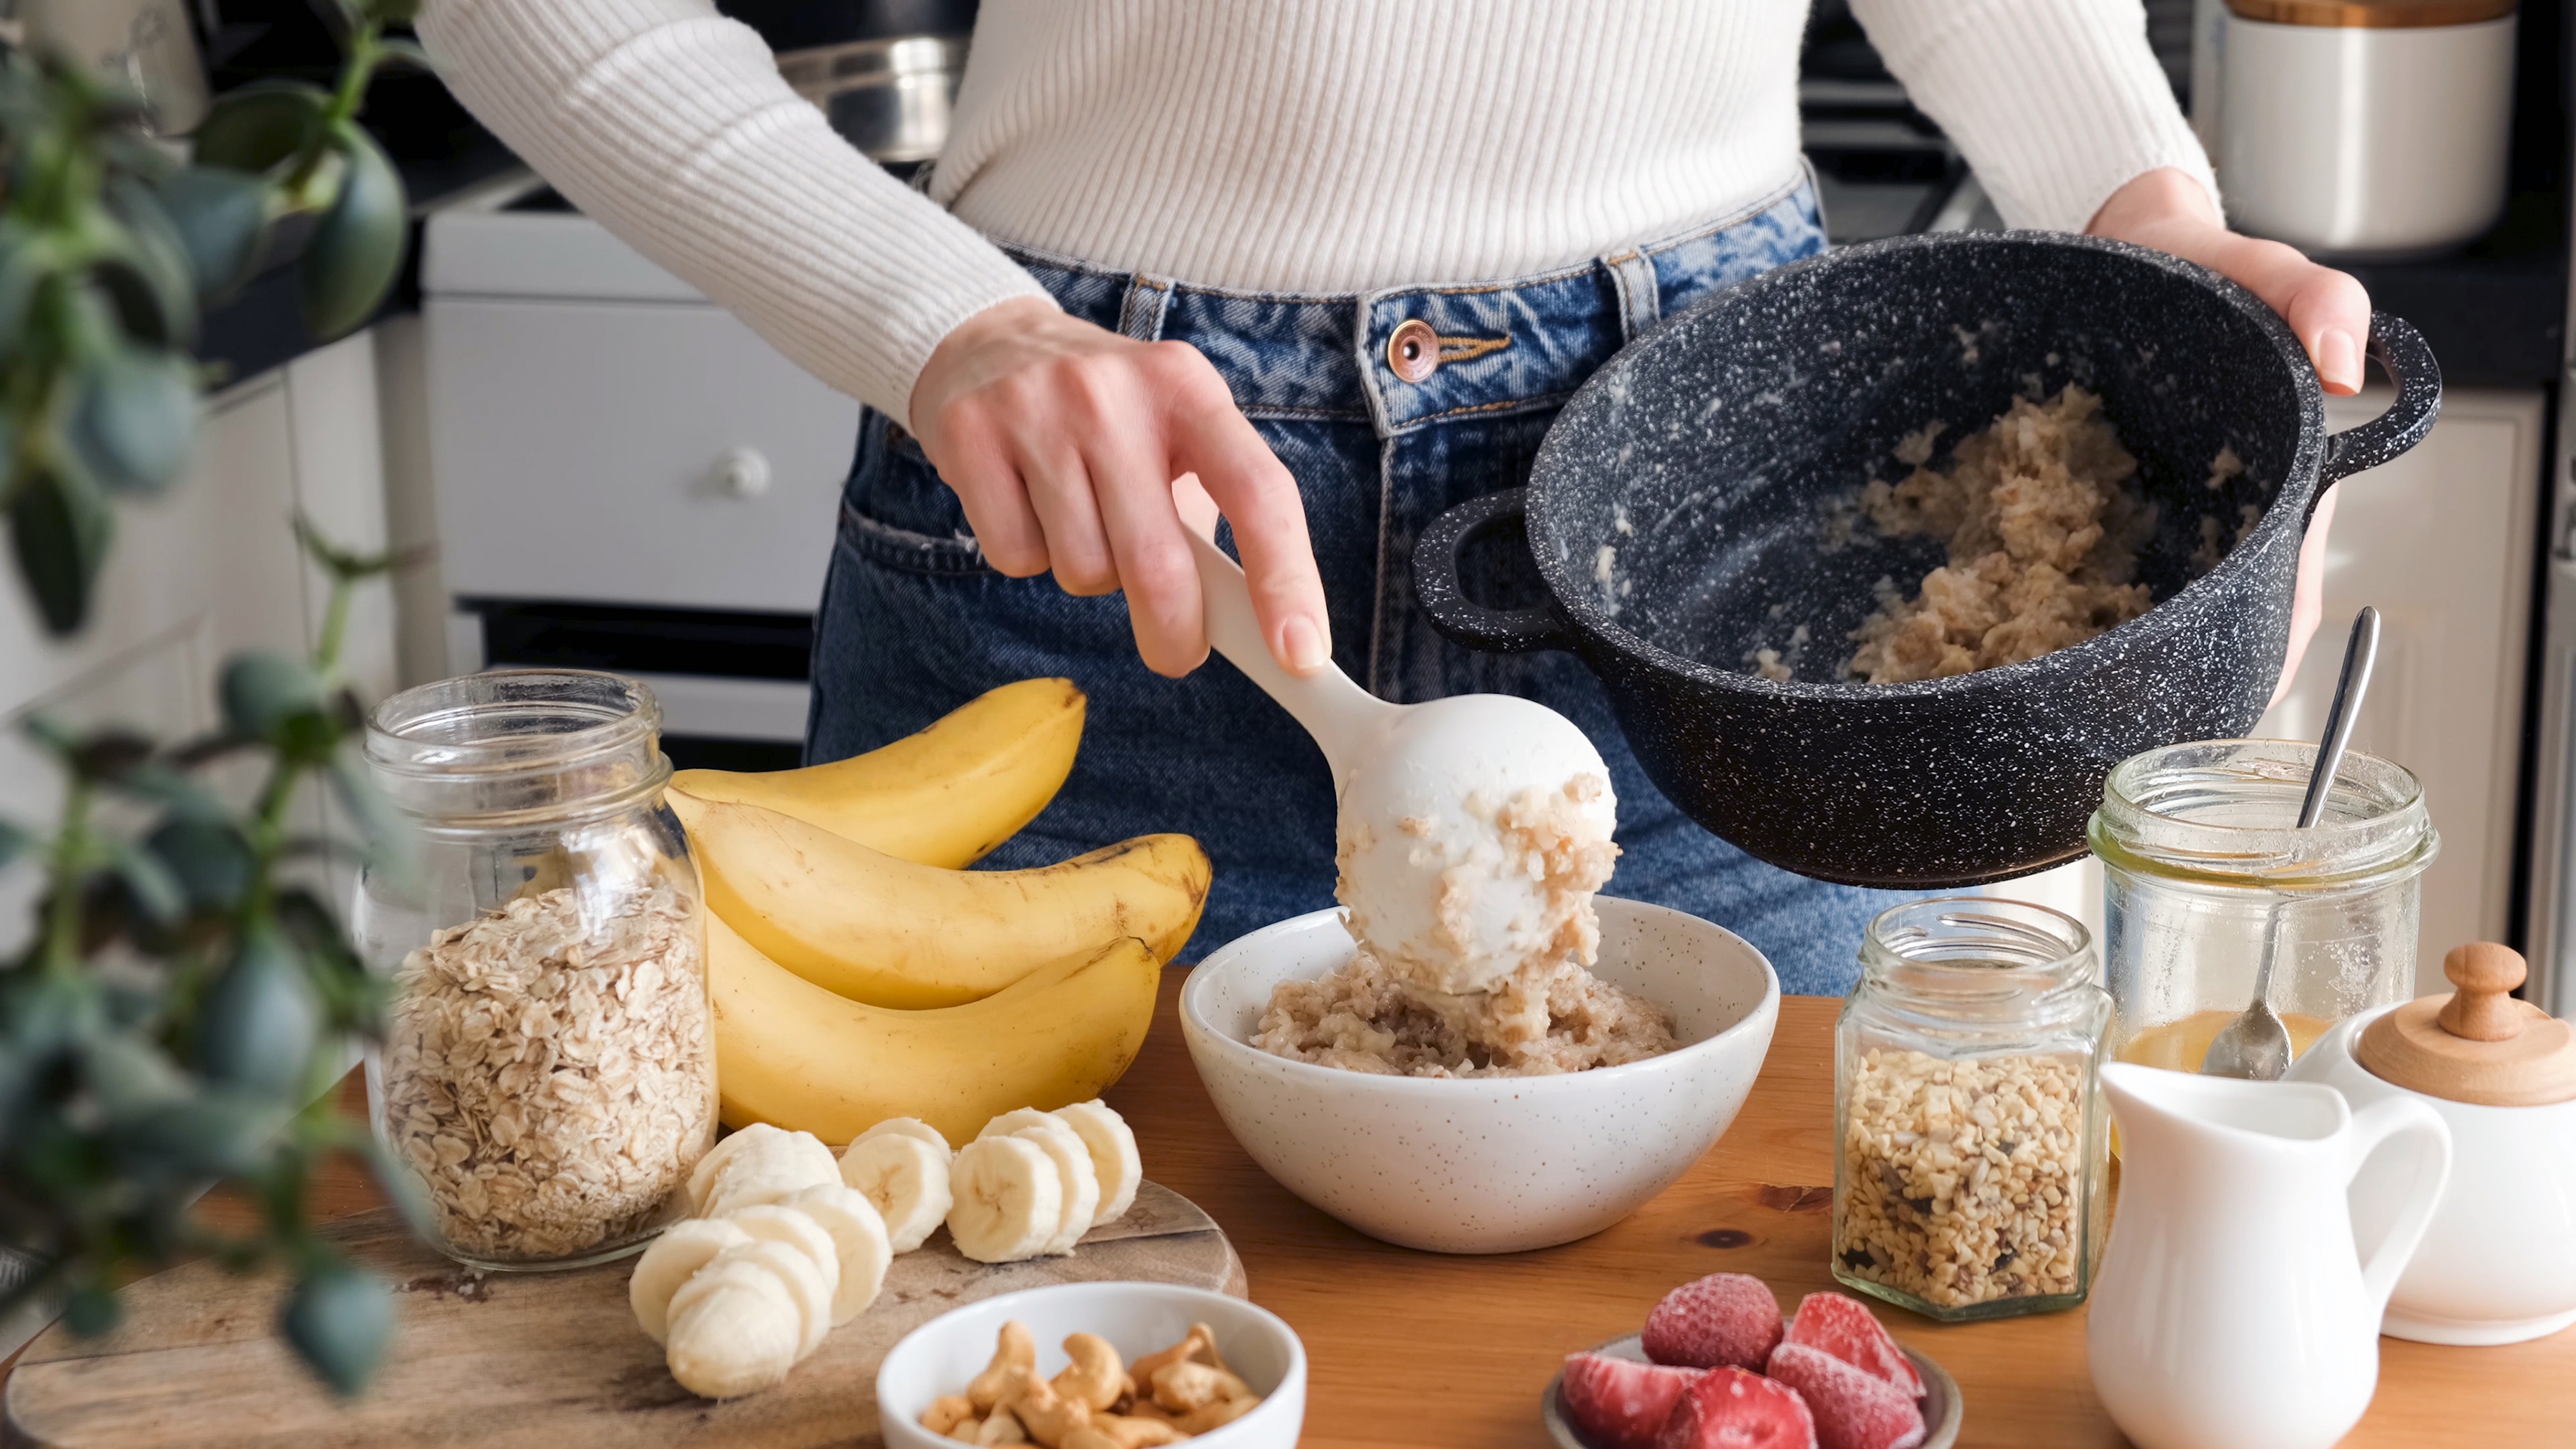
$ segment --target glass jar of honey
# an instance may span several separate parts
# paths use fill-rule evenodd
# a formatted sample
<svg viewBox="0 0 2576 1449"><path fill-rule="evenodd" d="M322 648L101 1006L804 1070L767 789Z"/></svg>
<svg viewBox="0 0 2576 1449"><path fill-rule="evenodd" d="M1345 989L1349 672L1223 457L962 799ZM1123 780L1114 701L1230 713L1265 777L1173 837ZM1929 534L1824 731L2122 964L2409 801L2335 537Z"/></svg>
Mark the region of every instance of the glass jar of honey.
<svg viewBox="0 0 2576 1449"><path fill-rule="evenodd" d="M2116 1007L2112 1049L2117 1060L2197 1072L2215 1034L2249 1006L2267 932L2279 918L2278 947L2268 998L2300 1052L2344 1016L2415 995L2421 876L2437 855L2438 843L2418 781L2403 766L2358 752L2346 754L2315 828L2295 827L2317 749L2306 741L2230 740L2179 744L2131 757L2111 771L2088 835L2104 873L2105 978Z"/></svg>

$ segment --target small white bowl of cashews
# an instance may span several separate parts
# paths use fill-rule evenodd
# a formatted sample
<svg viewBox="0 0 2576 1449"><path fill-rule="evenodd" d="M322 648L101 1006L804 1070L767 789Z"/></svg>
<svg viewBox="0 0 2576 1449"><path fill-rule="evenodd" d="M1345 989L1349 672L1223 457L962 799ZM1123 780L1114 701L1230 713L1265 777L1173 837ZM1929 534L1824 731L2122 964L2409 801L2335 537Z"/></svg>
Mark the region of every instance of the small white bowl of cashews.
<svg viewBox="0 0 2576 1449"><path fill-rule="evenodd" d="M979 1300L948 1312L907 1334L884 1358L875 1381L881 1434L888 1449L953 1449L960 1440L923 1424L939 1401L960 1398L1004 1378L1015 1352L1038 1382L1065 1385L1069 1374L1190 1359L1223 1372L1216 1376L1249 1389L1260 1401L1219 1426L1177 1441L1199 1449L1295 1449L1302 1428L1308 1364L1301 1343L1284 1321L1247 1301L1207 1290L1152 1282L1104 1281L1053 1285ZM1115 1360L1105 1365L1088 1353L1080 1363L1064 1344L1080 1334L1105 1341ZM1025 1327L1026 1334L1005 1334L1005 1324Z"/></svg>

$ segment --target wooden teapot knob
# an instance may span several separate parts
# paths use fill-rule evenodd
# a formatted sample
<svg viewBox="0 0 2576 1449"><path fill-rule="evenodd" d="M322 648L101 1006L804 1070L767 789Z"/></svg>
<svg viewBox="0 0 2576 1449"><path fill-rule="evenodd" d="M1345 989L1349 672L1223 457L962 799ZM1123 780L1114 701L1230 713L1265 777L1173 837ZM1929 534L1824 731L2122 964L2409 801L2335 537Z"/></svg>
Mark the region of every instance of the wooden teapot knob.
<svg viewBox="0 0 2576 1449"><path fill-rule="evenodd" d="M2524 1025L2524 1014L2510 995L2527 977L2527 964L2521 954L2497 943L2470 943L2451 950L2444 959L2444 973L2457 990L2436 1018L2441 1028L2451 1036L2490 1043L2514 1038Z"/></svg>

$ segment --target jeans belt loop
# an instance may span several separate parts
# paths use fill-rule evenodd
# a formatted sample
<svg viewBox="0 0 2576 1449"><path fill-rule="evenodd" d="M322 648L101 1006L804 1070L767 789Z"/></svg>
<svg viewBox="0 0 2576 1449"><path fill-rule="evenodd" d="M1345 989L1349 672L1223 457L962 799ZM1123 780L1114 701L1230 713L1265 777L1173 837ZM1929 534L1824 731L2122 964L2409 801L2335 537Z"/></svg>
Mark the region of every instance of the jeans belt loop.
<svg viewBox="0 0 2576 1449"><path fill-rule="evenodd" d="M1175 285L1173 279L1150 277L1139 273L1132 280L1122 301L1118 330L1121 335L1144 342L1161 340L1166 315Z"/></svg>
<svg viewBox="0 0 2576 1449"><path fill-rule="evenodd" d="M1659 286L1653 262L1639 250L1632 249L1599 259L1609 272L1621 303L1624 341L1633 341L1655 325L1660 317Z"/></svg>

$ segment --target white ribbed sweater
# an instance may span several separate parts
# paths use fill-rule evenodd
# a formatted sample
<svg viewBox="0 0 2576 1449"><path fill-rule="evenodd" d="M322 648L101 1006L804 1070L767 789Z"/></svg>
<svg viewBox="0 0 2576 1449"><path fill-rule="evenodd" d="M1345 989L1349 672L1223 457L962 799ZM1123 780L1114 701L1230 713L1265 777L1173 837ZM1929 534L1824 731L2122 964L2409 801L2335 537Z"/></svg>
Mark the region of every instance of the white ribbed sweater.
<svg viewBox="0 0 2576 1449"><path fill-rule="evenodd" d="M1783 0L984 0L949 142L925 198L857 156L782 82L756 33L716 15L710 0L427 0L420 29L453 91L583 211L730 309L825 382L903 419L915 376L942 336L979 309L1038 288L982 236L1158 276L1236 287L1313 292L1505 277L1585 259L1725 213L1783 183L1797 166L1796 65L1805 4ZM2079 230L2114 189L2145 170L2174 165L2215 186L2146 43L2140 0L1855 0L1854 8L1890 67L1966 152L2009 223Z"/></svg>

